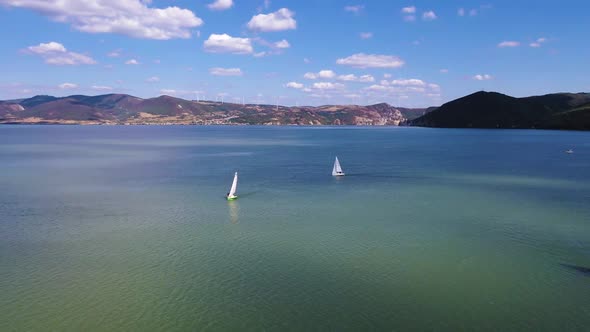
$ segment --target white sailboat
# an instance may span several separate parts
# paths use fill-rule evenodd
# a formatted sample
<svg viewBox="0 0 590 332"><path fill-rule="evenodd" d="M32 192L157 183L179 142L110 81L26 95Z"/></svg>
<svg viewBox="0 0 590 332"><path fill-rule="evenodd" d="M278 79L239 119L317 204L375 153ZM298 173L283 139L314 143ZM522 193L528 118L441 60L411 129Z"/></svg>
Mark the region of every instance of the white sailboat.
<svg viewBox="0 0 590 332"><path fill-rule="evenodd" d="M344 176L345 174L342 169L339 162L338 157L336 157L335 160L334 167L333 165L332 175L335 176Z"/></svg>
<svg viewBox="0 0 590 332"><path fill-rule="evenodd" d="M235 195L237 188L238 176L238 172L235 172L234 178L229 192L226 197L228 201L234 200L238 198L238 197L239 196Z"/></svg>

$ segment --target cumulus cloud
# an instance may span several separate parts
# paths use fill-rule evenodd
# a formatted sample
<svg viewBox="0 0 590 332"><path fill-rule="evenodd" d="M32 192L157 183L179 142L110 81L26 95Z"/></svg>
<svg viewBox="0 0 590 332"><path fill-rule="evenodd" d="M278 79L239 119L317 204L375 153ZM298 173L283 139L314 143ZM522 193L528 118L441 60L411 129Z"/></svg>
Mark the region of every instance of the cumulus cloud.
<svg viewBox="0 0 590 332"><path fill-rule="evenodd" d="M491 80L493 77L491 75L485 74L478 74L474 76L473 77L474 80L482 81L487 80Z"/></svg>
<svg viewBox="0 0 590 332"><path fill-rule="evenodd" d="M318 83L314 83L312 86L313 89L324 90L330 90L343 89L344 87L344 85L340 83L324 82L316 82Z"/></svg>
<svg viewBox="0 0 590 332"><path fill-rule="evenodd" d="M514 41L504 41L500 43L499 42L498 47L501 48L514 47L518 47L520 44L520 42Z"/></svg>
<svg viewBox="0 0 590 332"><path fill-rule="evenodd" d="M394 80L390 82L391 85L406 86L425 86L426 84L425 82L419 79L402 79L400 80Z"/></svg>
<svg viewBox="0 0 590 332"><path fill-rule="evenodd" d="M74 83L63 83L57 86L61 89L67 90L65 89L73 89L78 87L78 85Z"/></svg>
<svg viewBox="0 0 590 332"><path fill-rule="evenodd" d="M232 7L233 5L233 0L216 0L212 3L207 5L210 10L214 10L218 11L222 10L226 10Z"/></svg>
<svg viewBox="0 0 590 332"><path fill-rule="evenodd" d="M336 75L334 71L330 70L322 70L318 73L318 77L321 78L332 78Z"/></svg>
<svg viewBox="0 0 590 332"><path fill-rule="evenodd" d="M35 46L29 46L25 51L29 53L38 55L45 59L45 63L53 65L65 65L96 64L96 61L90 57L79 53L69 51L61 44L53 41L48 43L41 43Z"/></svg>
<svg viewBox="0 0 590 332"><path fill-rule="evenodd" d="M61 44L56 42L51 41L53 42L45 43L40 43L39 45L35 46L29 46L28 49L30 51L37 54L63 53L67 51L65 47Z"/></svg>
<svg viewBox="0 0 590 332"><path fill-rule="evenodd" d="M359 82L374 82L375 80L373 76L371 75L362 75L361 77L360 75Z"/></svg>
<svg viewBox="0 0 590 332"><path fill-rule="evenodd" d="M357 14L361 12L364 8L364 5L349 5L344 7L344 10L350 12Z"/></svg>
<svg viewBox="0 0 590 332"><path fill-rule="evenodd" d="M159 80L161 79L157 76L153 76L146 79L146 82L153 83L161 81Z"/></svg>
<svg viewBox="0 0 590 332"><path fill-rule="evenodd" d="M398 57L389 55L367 54L361 53L357 53L345 58L337 59L336 63L342 65L346 65L358 68L396 68L400 67L404 65L404 61Z"/></svg>
<svg viewBox="0 0 590 332"><path fill-rule="evenodd" d="M373 37L373 33L371 32L363 32L359 34L360 38L363 39L368 39Z"/></svg>
<svg viewBox="0 0 590 332"><path fill-rule="evenodd" d="M69 23L76 30L89 33L115 33L137 38L166 40L176 38L190 38L192 28L202 25L203 21L190 10L177 7L155 8L148 7L147 1L133 0L95 0L91 1L69 0L0 0L0 4L13 7L28 8L48 17L57 22Z"/></svg>
<svg viewBox="0 0 590 332"><path fill-rule="evenodd" d="M126 61L125 64L128 65L138 65L140 64L139 61L138 61L135 59L130 59Z"/></svg>
<svg viewBox="0 0 590 332"><path fill-rule="evenodd" d="M300 83L294 82L289 82L285 84L285 87L289 88L298 89L303 89L304 85Z"/></svg>
<svg viewBox="0 0 590 332"><path fill-rule="evenodd" d="M290 46L289 42L286 40L284 39L275 43L274 44L275 47L281 49L289 48Z"/></svg>
<svg viewBox="0 0 590 332"><path fill-rule="evenodd" d="M227 68L215 67L209 69L209 73L212 75L217 76L241 76L244 74L243 73L240 68Z"/></svg>
<svg viewBox="0 0 590 332"><path fill-rule="evenodd" d="M374 82L375 78L371 75L363 75L359 77L353 74L349 74L345 75L341 75L337 77L337 79L342 81L359 82Z"/></svg>
<svg viewBox="0 0 590 332"><path fill-rule="evenodd" d="M305 74L304 73L304 78L309 79L316 79L321 78L328 79L333 78L337 75L336 74L334 71L330 70L322 70L317 73L309 72Z"/></svg>
<svg viewBox="0 0 590 332"><path fill-rule="evenodd" d="M292 30L296 29L297 24L295 19L293 18L295 14L294 12L286 8L282 8L277 11L269 14L259 14L252 17L247 26L250 30L264 32L279 31L288 30Z"/></svg>
<svg viewBox="0 0 590 332"><path fill-rule="evenodd" d="M162 89L161 88L160 93L167 95L174 95L176 94L176 90L172 89Z"/></svg>
<svg viewBox="0 0 590 332"><path fill-rule="evenodd" d="M416 7L414 6L409 6L407 7L403 7L401 11L402 13L407 14L412 14L416 13Z"/></svg>
<svg viewBox="0 0 590 332"><path fill-rule="evenodd" d="M426 11L428 12L424 12L422 16L422 19L428 21L434 20L438 17L437 16L434 11Z"/></svg>
<svg viewBox="0 0 590 332"><path fill-rule="evenodd" d="M539 38L535 41L529 44L530 48L531 47L537 48L543 46L541 45L547 41L547 39L543 37L542 37L540 38Z"/></svg>
<svg viewBox="0 0 590 332"><path fill-rule="evenodd" d="M102 91L109 91L113 90L113 88L109 86L102 86L94 85L91 87L93 90Z"/></svg>
<svg viewBox="0 0 590 332"><path fill-rule="evenodd" d="M211 34L208 39L204 41L204 47L205 51L213 53L222 53L245 54L249 54L253 52L253 49L250 38L245 38L233 37L227 34Z"/></svg>

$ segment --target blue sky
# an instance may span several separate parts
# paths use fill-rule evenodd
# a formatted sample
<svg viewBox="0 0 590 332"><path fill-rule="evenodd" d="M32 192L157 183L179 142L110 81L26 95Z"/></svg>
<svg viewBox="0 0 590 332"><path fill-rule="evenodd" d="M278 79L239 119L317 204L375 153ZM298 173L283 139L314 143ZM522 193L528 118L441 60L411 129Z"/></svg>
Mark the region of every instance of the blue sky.
<svg viewBox="0 0 590 332"><path fill-rule="evenodd" d="M54 95L124 93L142 97L152 97L165 94L186 98L232 101L294 105L389 103L396 106L417 107L437 105L479 90L497 91L516 96L523 96L565 91L574 92L590 91L589 3L585 1L520 1L494 0L487 2L440 0L421 1L251 0L0 0L0 72L0 99L22 98L38 94Z"/></svg>

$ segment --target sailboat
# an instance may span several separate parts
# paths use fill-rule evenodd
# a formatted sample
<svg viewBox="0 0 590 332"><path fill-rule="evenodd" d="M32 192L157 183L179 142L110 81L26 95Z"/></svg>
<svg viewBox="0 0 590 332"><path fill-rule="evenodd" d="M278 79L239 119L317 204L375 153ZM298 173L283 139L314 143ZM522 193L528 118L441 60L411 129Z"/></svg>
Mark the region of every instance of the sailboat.
<svg viewBox="0 0 590 332"><path fill-rule="evenodd" d="M338 157L336 157L335 160L334 167L333 165L332 175L335 176L344 176L345 174L342 169L339 162Z"/></svg>
<svg viewBox="0 0 590 332"><path fill-rule="evenodd" d="M573 149L569 149L565 151L566 153L570 154L574 153Z"/></svg>
<svg viewBox="0 0 590 332"><path fill-rule="evenodd" d="M235 172L235 174L233 180L232 185L229 192L226 197L228 201L231 201L237 199L238 197L239 196L235 195L237 188L238 176L238 172Z"/></svg>

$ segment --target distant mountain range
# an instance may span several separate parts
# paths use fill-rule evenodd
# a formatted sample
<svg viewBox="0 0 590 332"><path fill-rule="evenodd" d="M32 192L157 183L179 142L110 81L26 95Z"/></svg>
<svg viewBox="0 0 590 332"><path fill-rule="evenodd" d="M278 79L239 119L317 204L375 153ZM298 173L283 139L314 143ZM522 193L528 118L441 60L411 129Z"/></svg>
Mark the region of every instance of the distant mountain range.
<svg viewBox="0 0 590 332"><path fill-rule="evenodd" d="M400 108L384 103L366 106L350 105L336 105L291 107L271 105L243 104L188 100L167 96L145 99L123 94L111 94L95 96L76 95L64 97L40 96L24 99L0 101L0 123L25 124L235 124L284 125L399 125L451 128L523 128L590 130L590 93L561 93L521 98L517 98L494 92L481 91L447 103L439 107L421 108Z"/></svg>
<svg viewBox="0 0 590 332"><path fill-rule="evenodd" d="M397 108L384 103L367 106L341 105L290 107L271 105L241 104L206 101L193 101L167 96L145 99L123 94L108 94L96 96L73 95L67 97L37 96L26 99L0 101L0 123L37 124L250 124L273 125L399 125L424 114L426 109Z"/></svg>
<svg viewBox="0 0 590 332"><path fill-rule="evenodd" d="M451 101L432 111L407 123L413 126L453 128L520 128L590 130L590 93L561 93L521 98L517 98L494 92L487 92L482 91Z"/></svg>

